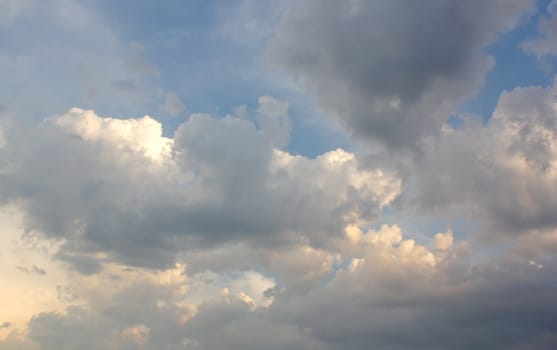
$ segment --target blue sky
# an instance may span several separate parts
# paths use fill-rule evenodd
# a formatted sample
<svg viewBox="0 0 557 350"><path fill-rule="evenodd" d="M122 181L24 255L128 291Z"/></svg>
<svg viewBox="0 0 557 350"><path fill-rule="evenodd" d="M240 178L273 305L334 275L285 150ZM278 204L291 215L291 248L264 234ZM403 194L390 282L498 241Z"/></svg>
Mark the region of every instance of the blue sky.
<svg viewBox="0 0 557 350"><path fill-rule="evenodd" d="M476 97L466 103L459 109L464 113L473 113L481 116L483 120L489 119L495 107L497 101L502 91L522 86L529 86L533 85L548 86L552 83L552 75L555 71L553 58L549 57L540 62L534 55L526 53L520 48L521 43L527 40L539 37L538 26L540 19L548 16L547 7L551 1L545 0L537 1L538 12L526 18L511 32L503 34L497 41L486 48L487 52L495 57L496 64L486 77L485 84Z"/></svg>
<svg viewBox="0 0 557 350"><path fill-rule="evenodd" d="M80 28L79 35L71 29L55 23L52 14L45 16L39 12L30 12L11 20L0 36L4 51L18 55L19 60L32 62L37 51L43 51L43 63L32 68L35 72L35 79L24 78L17 68L2 72L11 85L6 84L3 104L25 116L32 115L38 119L59 112L73 106L96 108L101 114L135 116L149 114L162 121L166 132L170 134L183 118L168 118L160 109L164 93L171 91L181 98L189 112L213 113L219 115L231 113L238 105L254 109L259 95L270 95L290 102L293 127L289 149L296 153L313 156L340 146L350 147L350 142L339 128L322 122L327 113L319 109L311 95L306 94L285 79L283 73L270 69L265 61L266 48L280 17L287 7L286 2L228 1L230 2L193 0L189 1L167 1L164 6L148 1L103 1L88 4L95 13L89 26L104 26L100 32L93 27ZM485 83L476 95L457 108L457 114L470 113L478 115L484 120L489 119L501 92L520 86L538 85L547 86L552 83L553 58L546 58L541 61L521 49L520 44L525 40L539 37L538 26L540 18L548 16L546 9L550 0L538 0L538 11L524 18L516 28L502 35L485 49L497 62L485 77ZM82 80L110 80L119 73L112 68L115 64L110 56L117 51L124 61L134 61L140 72L132 72L144 95L139 99L132 96L129 104L111 101L109 97L102 100L88 99ZM82 58L75 54L76 50L100 53L100 57L94 58L98 71L89 77L79 71ZM25 100L26 96L47 95L56 93L56 98L45 98L46 109L35 104L31 107ZM102 47L106 40L113 41L114 47ZM81 88L76 90L74 81L80 81ZM62 84L67 80L74 84ZM49 48L41 47L48 42Z"/></svg>

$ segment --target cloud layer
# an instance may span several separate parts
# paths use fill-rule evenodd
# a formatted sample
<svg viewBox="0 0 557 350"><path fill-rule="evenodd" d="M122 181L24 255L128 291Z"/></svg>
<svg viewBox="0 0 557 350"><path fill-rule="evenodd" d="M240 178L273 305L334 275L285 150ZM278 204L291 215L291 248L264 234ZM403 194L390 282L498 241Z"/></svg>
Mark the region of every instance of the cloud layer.
<svg viewBox="0 0 557 350"><path fill-rule="evenodd" d="M471 121L456 129L445 128L437 144L413 163L417 168L409 203L425 207L462 208L500 234L517 233L521 237L508 240L507 251L484 262L474 259L480 246L455 238L451 231L439 233L426 245L405 237L397 224L366 228L378 222L380 212L405 190L400 178L381 170L362 168L354 154L338 149L312 159L290 154L276 147L275 128L258 128L248 119L194 114L177 129L173 138L161 137L161 125L153 118L114 119L76 108L36 125L6 131L2 169L3 203L18 206L27 236L58 242L50 256L70 267L67 282L56 286L62 311L37 313L29 322L27 334L12 331L0 344L7 349L98 349L184 349L301 349L366 349L370 346L397 349L468 349L509 349L550 348L556 341L555 283L557 239L550 213L555 209L551 194L554 175L554 88L530 87L504 93L491 121L485 126ZM255 119L284 118L285 106L270 97L264 97ZM428 181L449 181L434 191ZM28 271L47 271L30 260ZM453 159L471 172L462 174ZM480 142L466 142L472 132ZM474 182L487 181L485 189Z"/></svg>
<svg viewBox="0 0 557 350"><path fill-rule="evenodd" d="M131 118L118 113L108 118L103 109L72 108L39 120L17 118L0 105L0 273L5 281L0 300L0 350L109 349L269 350L466 349L554 349L557 342L557 132L557 85L516 87L501 93L492 115L483 122L471 115L453 115L461 103L478 92L495 61L484 49L534 11L531 0L411 1L312 0L257 6L250 0L230 4L238 15L220 27L231 40L244 41L247 33L266 43L265 61L302 86L307 104L313 96L324 115L337 117L354 136L349 149L332 148L314 157L294 153L288 146L299 121L292 118L292 103L264 94L254 105L235 108L233 113L189 113L191 98L176 89L158 89L158 109L168 117L184 117L165 124L153 116ZM78 0L52 0L47 3L0 1L0 31L41 14L72 29L98 43L98 33L108 38L107 57L127 66L108 88L143 100L137 87L149 87L159 70L141 58L146 47L133 40L127 54L120 52L115 27L92 32L84 23L105 23L102 17L72 18L88 9ZM543 20L539 30L544 37L527 41L519 48L540 58L553 55L551 19ZM34 65L0 50L0 72ZM248 17L271 7L267 16L251 23ZM279 26L261 32L266 18ZM417 217L429 222L418 233Z"/></svg>

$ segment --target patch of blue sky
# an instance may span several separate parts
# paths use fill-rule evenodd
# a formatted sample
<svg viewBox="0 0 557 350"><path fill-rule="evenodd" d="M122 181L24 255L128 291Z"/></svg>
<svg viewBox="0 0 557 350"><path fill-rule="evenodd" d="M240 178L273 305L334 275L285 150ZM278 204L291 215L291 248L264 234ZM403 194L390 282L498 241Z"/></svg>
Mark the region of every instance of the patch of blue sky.
<svg viewBox="0 0 557 350"><path fill-rule="evenodd" d="M162 5L149 1L138 1L126 0L117 2L104 1L97 4L97 9L108 16L109 23L117 28L123 42L139 42L144 48L143 55L145 60L157 66L162 74L158 82L162 92L157 101L144 107L144 113L155 116L162 121L165 135L171 136L178 125L184 121L188 113L208 113L218 117L233 113L238 106L246 106L249 111L256 111L259 96L267 95L289 102L292 128L288 152L314 157L338 147L349 148L349 139L337 127L331 127L307 97L291 88L265 66L264 57L265 47L274 27L280 18L284 4L274 1L259 2L247 0L224 2L199 0L183 1L171 0ZM175 92L188 108L182 117L174 118L164 115L160 108L164 92Z"/></svg>
<svg viewBox="0 0 557 350"><path fill-rule="evenodd" d="M490 119L502 92L511 90L517 87L532 86L548 86L552 84L555 72L554 61L550 59L541 61L533 55L525 52L520 47L524 41L540 37L538 27L540 19L548 16L547 8L551 0L538 0L538 11L530 17L526 18L513 30L504 34L494 43L486 48L486 52L495 58L495 65L487 75L483 87L476 96L462 104L455 114L472 114L480 117L485 122ZM458 125L458 118L452 118L450 122Z"/></svg>
<svg viewBox="0 0 557 350"><path fill-rule="evenodd" d="M402 229L404 239L413 239L418 243L424 245L431 245L435 234L440 233L444 233L451 229L456 241L462 240L480 231L480 225L464 215L460 216L454 215L450 217L420 212L412 212L412 209L401 210L397 208L387 207L383 211L381 220L370 228L377 230L382 225L397 225Z"/></svg>
<svg viewBox="0 0 557 350"><path fill-rule="evenodd" d="M214 1L193 0L186 1L165 1L164 6L159 3L148 1L106 1L98 5L126 42L137 42L145 47L144 58L161 69L160 85L162 89L176 92L184 101L191 111L213 113L231 110L235 106L247 103L252 100L257 101L260 83L255 76L259 68L255 61L256 54L259 49L249 45L231 40L224 35L222 26L224 9L222 3ZM229 2L229 11L233 11L233 2Z"/></svg>

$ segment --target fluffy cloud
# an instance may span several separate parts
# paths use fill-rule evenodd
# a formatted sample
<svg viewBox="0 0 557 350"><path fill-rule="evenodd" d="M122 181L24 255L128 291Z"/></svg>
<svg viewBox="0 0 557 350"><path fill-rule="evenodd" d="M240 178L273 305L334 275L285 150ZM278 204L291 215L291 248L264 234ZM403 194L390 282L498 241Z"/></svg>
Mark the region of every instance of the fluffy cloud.
<svg viewBox="0 0 557 350"><path fill-rule="evenodd" d="M356 1L312 0L296 3L285 17L269 49L268 58L271 64L291 74L314 94L323 108L343 121L346 126L358 136L379 141L393 149L415 147L422 137L437 132L454 110L457 104L477 92L494 61L484 53L484 47L495 40L500 33L510 30L524 13L533 10L533 1L527 0L477 0L464 2L432 0L410 3L406 1Z"/></svg>
<svg viewBox="0 0 557 350"><path fill-rule="evenodd" d="M37 309L23 333L20 327L4 330L8 334L0 343L5 349L222 349L367 349L371 347L411 350L423 348L450 349L551 349L555 341L555 283L557 239L551 226L525 231L502 255L480 262L474 259L476 246L455 238L451 231L436 234L430 245L406 237L399 226L389 224L370 229L378 210L390 204L400 193L400 180L379 170L361 168L356 155L338 149L310 159L275 148L272 139L245 119L194 114L178 128L173 138L162 137L160 124L152 118L124 119L101 118L91 111L75 110L47 119L43 124L7 134L2 167L3 201L13 203L23 212L27 236L40 240L58 239L60 248L50 252L52 258L73 263L64 282L57 284L58 306ZM458 158L466 170L469 159L509 172L506 177L522 176L523 181L554 176L553 136L553 88L523 88L504 94L489 125L466 125L458 130L446 129L440 140L448 145L432 149L448 155L426 154L441 163L421 162L439 178L443 161L453 159L455 149L471 156ZM467 142L470 129L480 131L477 143ZM425 188L419 176L413 191ZM444 177L456 182L455 172ZM459 189L458 182L446 188Z"/></svg>
<svg viewBox="0 0 557 350"><path fill-rule="evenodd" d="M415 167L412 172L414 181L413 194L416 208L427 208L444 211L448 208L456 212L464 210L474 218L486 224L490 233L524 233L556 227L557 195L554 184L557 179L556 167L557 163L557 110L555 102L556 86L518 88L502 94L492 117L486 126L474 120L465 120L464 125L456 129L446 128L437 142L431 143L426 152L415 159Z"/></svg>
<svg viewBox="0 0 557 350"><path fill-rule="evenodd" d="M339 149L312 159L289 153L277 147L281 142L265 133L281 134L287 105L269 97L261 99L256 119L277 117L265 127L242 118L193 114L171 138L162 136L161 125L153 118L123 119L100 117L92 111L74 109L36 125L3 122L5 144L2 150L2 203L9 203L21 213L25 237L40 242L55 242L47 253L54 261L71 263L66 277L49 288L57 302L31 306L26 331L7 313L3 322L16 322L17 327L6 328L0 346L7 349L103 348L110 349L260 349L366 349L370 346L397 349L494 349L550 349L555 342L555 275L557 244L553 219L555 168L555 88L529 87L504 93L488 125L467 120L457 129L447 127L410 162L413 177L405 177L407 199L419 208L464 211L495 233L519 233L502 254L478 261L475 254L484 254L481 245L456 239L451 231L436 234L428 245L406 237L398 225L383 225L373 229L380 210L390 205L401 193L401 179L382 170L362 167L356 155ZM59 275L60 267L29 259L14 265L12 271L35 279L43 276L21 272L16 266L35 266Z"/></svg>
<svg viewBox="0 0 557 350"><path fill-rule="evenodd" d="M335 247L343 264L331 264L320 253L302 247L295 253L280 253L281 267L266 265L298 276L321 275L310 283L314 286L299 293L288 293L290 287L300 291L297 280L284 279L281 285L271 288L263 276L253 272L238 274L189 274L183 265L159 272L111 264L95 276L75 275L70 281L80 297L62 313L44 312L30 319L27 335L13 333L0 344L8 349L16 344L22 349L53 349L57 348L108 349L250 349L366 349L370 346L397 349L466 349L473 347L480 349L551 349L555 341L555 283L551 276L555 275L557 240L554 231L519 241L509 252L488 262L474 263L466 242L458 241L443 251L420 245L411 239L405 238L399 226L384 226L376 230L363 230L351 225ZM274 290L271 304L256 304L254 299L269 297L269 289Z"/></svg>
<svg viewBox="0 0 557 350"><path fill-rule="evenodd" d="M376 218L381 208L396 198L400 190L400 179L382 171L362 169L354 155L342 150L331 151L313 159L292 155L275 147L276 140L284 138L282 131L287 105L271 98L261 98L260 114L263 119L261 130L248 120L232 117L216 118L208 115L194 114L176 130L174 138L163 137L160 123L147 116L139 119L117 119L100 117L93 112L75 108L62 115L51 117L38 127L14 129L2 150L4 162L2 170L3 189L0 195L5 202L18 202L24 208L27 230L41 233L62 242L59 257L72 263L84 273L93 273L100 269L102 260L116 260L133 264L163 267L173 263L178 252L239 241L262 246L295 242L304 237L314 244L323 244L348 223L367 223ZM22 148L21 139L28 140Z"/></svg>
<svg viewBox="0 0 557 350"><path fill-rule="evenodd" d="M493 263L472 265L467 260L461 243L447 255L436 253L401 237L396 228L386 227L377 232L373 231L362 236L367 243L356 247L361 250L358 260L346 271L339 271L331 282L324 288L317 288L302 297L288 300L277 300L273 306L280 316L298 324L316 338L328 344L330 349L366 349L370 347L401 349L431 348L436 349L466 349L472 347L480 349L506 348L525 349L530 347L549 348L556 340L554 331L555 309L546 307L555 303L552 290L556 287L549 277L552 271L534 268L526 259L514 259L514 253Z"/></svg>
<svg viewBox="0 0 557 350"><path fill-rule="evenodd" d="M458 127L444 123L459 102L476 92L493 61L483 51L498 35L513 28L521 16L532 9L532 0L423 1L418 5L405 1L293 1L268 51L268 61L300 79L327 112L337 116L359 137L386 145L387 152L370 151L367 142L354 145L354 152L336 148L312 158L287 151L291 126L288 103L263 95L251 115L246 107L230 115L191 114L171 135L164 133L161 123L150 116L124 119L101 116L92 110L74 108L38 123L0 116L0 272L8 282L0 297L0 349L36 350L61 349L157 349L232 350L281 349L360 350L372 348L400 350L437 349L553 349L557 343L557 259L557 189L557 103L557 86L525 87L502 93L492 118L485 124L464 116ZM421 235L404 222L407 212L450 218L463 216L487 235L506 238L491 246L458 226ZM114 87L133 93L144 75L156 75L156 69L139 59L143 46L133 42L129 64L140 76L114 76ZM36 12L53 14L37 2L1 2L0 26ZM78 2L63 0L54 8L60 16L85 13ZM184 113L182 102L167 94L166 113ZM64 24L78 33L88 33L81 19ZM533 43L523 46L540 56L546 44ZM391 152L420 145L419 152ZM242 28L251 31L262 26L259 21ZM253 5L251 1L242 2L247 13Z"/></svg>

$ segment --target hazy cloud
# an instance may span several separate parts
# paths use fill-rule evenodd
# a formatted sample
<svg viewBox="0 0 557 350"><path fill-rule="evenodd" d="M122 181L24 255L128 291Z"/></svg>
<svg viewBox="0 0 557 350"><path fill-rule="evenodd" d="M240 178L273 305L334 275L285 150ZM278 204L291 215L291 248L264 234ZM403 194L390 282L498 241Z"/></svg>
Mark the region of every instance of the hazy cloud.
<svg viewBox="0 0 557 350"><path fill-rule="evenodd" d="M300 293L288 293L289 288L296 288L296 282L284 280L280 287L273 287L272 303L269 307L258 303L270 288L264 283L253 289L253 278L233 278L226 283L227 287L219 289L225 275L214 274L211 281L188 274L179 267L157 272L139 269L118 269L118 265L109 265L104 272L94 276L79 276L74 282L88 308L71 306L62 314L42 313L30 320L27 339L45 349L65 348L148 349L166 348L218 349L295 349L306 348L359 350L374 347L411 350L424 348L441 349L528 349L534 346L538 349L551 349L556 340L555 325L557 315L554 278L557 241L554 232L530 237L517 243L510 252L499 258L479 264L469 261L472 255L465 242L457 241L445 251L438 251L406 238L398 226L384 226L379 229L364 231L353 226L334 248L350 263L343 267L322 265L323 257L307 255L307 260L298 262L296 275L310 275L323 268L331 276L324 281L325 274L311 282L312 287ZM280 259L286 263L291 254L284 250ZM533 260L543 264L542 269L532 265ZM110 278L115 273L122 275L119 279ZM255 281L266 279L256 276ZM290 270L286 266L278 270Z"/></svg>
<svg viewBox="0 0 557 350"><path fill-rule="evenodd" d="M266 95L228 114L186 113L185 94L151 88L152 79L164 77L157 67L142 58L152 46L119 37L116 26L78 0L24 1L0 1L0 37L5 38L7 50L0 50L0 72L10 89L0 93L8 102L20 98L49 117L41 121L13 117L11 103L0 116L0 270L5 280L0 297L0 350L92 349L191 350L367 350L472 349L551 350L557 343L557 85L518 87L502 93L490 119L459 116L459 122L446 122L461 102L478 92L494 60L484 49L533 10L534 0L409 1L315 0L260 3L246 0L210 9L228 19L216 27L212 39L240 42L249 52L271 37L264 60L294 79L326 114L335 116L356 136L350 150L332 148L314 157L293 153L288 147L299 121L290 117L301 101L287 101ZM185 115L173 131L152 116L130 118L103 103L93 109L44 108L42 99L55 100L76 86L65 73L76 70L91 101L111 95L117 105L156 98L156 109L168 116ZM554 1L539 29L543 37L524 43L523 49L540 57L550 54ZM15 37L27 23L33 23L24 49ZM53 69L56 80L40 70L37 59ZM115 117L104 116L95 111L113 110ZM176 45L176 35L166 45Z"/></svg>
<svg viewBox="0 0 557 350"><path fill-rule="evenodd" d="M539 23L539 29L540 37L538 38L527 40L520 45L522 49L527 52L535 55L539 58L550 55L554 55L557 54L557 2L553 1L548 5L547 10L550 16L541 19Z"/></svg>
<svg viewBox="0 0 557 350"><path fill-rule="evenodd" d="M28 273L40 275L46 275L46 270L40 268L35 265L34 265L30 268L19 266L17 268L18 270L23 272Z"/></svg>
<svg viewBox="0 0 557 350"><path fill-rule="evenodd" d="M164 103L162 106L162 111L174 117L179 115L186 111L186 107L180 98L173 92L168 92L165 96Z"/></svg>

